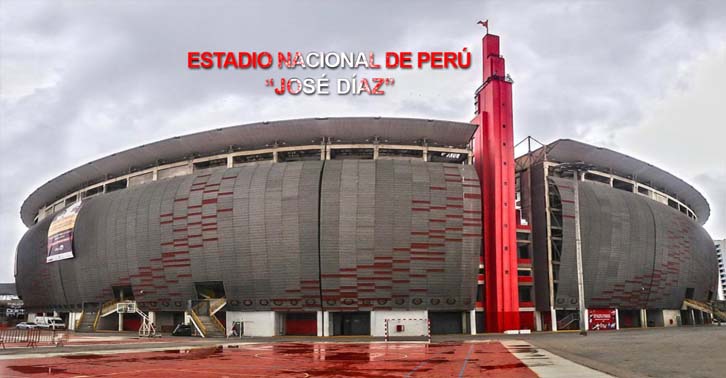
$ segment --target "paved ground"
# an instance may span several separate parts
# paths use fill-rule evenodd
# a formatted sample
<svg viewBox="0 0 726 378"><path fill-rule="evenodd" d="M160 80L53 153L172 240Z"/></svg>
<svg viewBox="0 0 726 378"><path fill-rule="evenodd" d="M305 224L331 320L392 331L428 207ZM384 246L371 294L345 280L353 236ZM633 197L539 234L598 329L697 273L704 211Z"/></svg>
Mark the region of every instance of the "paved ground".
<svg viewBox="0 0 726 378"><path fill-rule="evenodd" d="M480 340L434 342L382 342L378 341L356 342L338 340L330 342L241 342L231 343L227 340L202 340L178 339L176 347L164 339L130 345L129 337L108 337L106 343L101 342L102 337L96 337L92 344L72 338L70 345L60 348L48 346L34 349L15 347L0 353L0 377L52 376L61 377L180 377L185 376L204 377L443 377L563 378L604 378L608 376L592 369L571 362L519 340L486 341Z"/></svg>
<svg viewBox="0 0 726 378"><path fill-rule="evenodd" d="M620 377L686 377L695 378L726 377L726 325L720 327L712 326L660 328L591 332L586 336L581 336L577 333L537 333L524 338L528 342L571 360Z"/></svg>
<svg viewBox="0 0 726 378"><path fill-rule="evenodd" d="M246 344L229 347L211 346L192 349L170 349L155 352L99 354L75 354L52 357L42 357L0 360L0 377L13 377L51 375L58 377L97 376L132 377L176 377L185 376L204 377L384 377L473 377L534 378L539 376L510 351L509 347L496 342L402 343L298 343ZM520 344L509 346L522 354L534 353L530 344Z"/></svg>
<svg viewBox="0 0 726 378"><path fill-rule="evenodd" d="M136 376L153 377L179 376L212 377L248 377L267 376L300 377L314 376L323 377L347 376L354 377L454 377L474 376L491 377L604 377L603 372L620 377L726 377L726 327L707 326L658 329L592 332L585 338L576 333L538 333L527 335L436 336L432 343L383 343L366 337L352 338L330 338L323 342L315 338L288 337L238 340L185 338L140 339L132 334L73 335L65 347L46 346L33 349L10 345L8 350L0 351L0 377L43 376L49 374L61 377L110 375L124 377Z"/></svg>

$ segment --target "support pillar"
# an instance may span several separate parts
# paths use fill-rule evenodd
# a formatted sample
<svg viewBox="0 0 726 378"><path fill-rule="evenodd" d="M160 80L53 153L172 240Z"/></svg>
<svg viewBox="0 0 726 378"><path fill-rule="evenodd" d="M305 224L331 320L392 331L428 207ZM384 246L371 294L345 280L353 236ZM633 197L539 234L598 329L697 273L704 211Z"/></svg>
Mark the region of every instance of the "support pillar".
<svg viewBox="0 0 726 378"><path fill-rule="evenodd" d="M330 312L328 311L324 311L323 314L323 336L326 337L331 336L330 333Z"/></svg>
<svg viewBox="0 0 726 378"><path fill-rule="evenodd" d="M317 331L316 335L321 338L324 334L325 323L324 320L324 315L323 311L317 311L316 313Z"/></svg>
<svg viewBox="0 0 726 378"><path fill-rule="evenodd" d="M118 330L119 332L123 331L123 324L124 314L120 312L116 314L118 314Z"/></svg>
<svg viewBox="0 0 726 378"><path fill-rule="evenodd" d="M621 329L620 328L619 317L619 309L616 308L615 311L616 329L617 330Z"/></svg>
<svg viewBox="0 0 726 378"><path fill-rule="evenodd" d="M640 314L641 328L647 328L647 310L645 309L640 309Z"/></svg>
<svg viewBox="0 0 726 378"><path fill-rule="evenodd" d="M485 292L486 326L488 332L501 332L520 329L519 314L517 270L515 205L512 93L512 82L505 75L505 63L499 52L499 36L488 34L483 37L483 84L477 92L478 114L473 122L479 125L473 139L474 165L481 181L482 221L485 280Z"/></svg>
<svg viewBox="0 0 726 378"><path fill-rule="evenodd" d="M476 334L476 310L470 310L469 315L469 326L471 336Z"/></svg>

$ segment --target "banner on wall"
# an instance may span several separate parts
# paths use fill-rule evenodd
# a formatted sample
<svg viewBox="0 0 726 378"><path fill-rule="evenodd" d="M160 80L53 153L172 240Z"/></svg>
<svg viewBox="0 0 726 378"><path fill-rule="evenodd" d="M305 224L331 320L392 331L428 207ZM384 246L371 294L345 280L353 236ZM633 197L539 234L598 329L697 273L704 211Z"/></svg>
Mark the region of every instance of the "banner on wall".
<svg viewBox="0 0 726 378"><path fill-rule="evenodd" d="M51 223L48 233L47 246L48 244L46 263L73 258L73 236L76 219L81 207L80 200L57 214Z"/></svg>
<svg viewBox="0 0 726 378"><path fill-rule="evenodd" d="M589 329L592 330L616 330L616 309L588 309Z"/></svg>

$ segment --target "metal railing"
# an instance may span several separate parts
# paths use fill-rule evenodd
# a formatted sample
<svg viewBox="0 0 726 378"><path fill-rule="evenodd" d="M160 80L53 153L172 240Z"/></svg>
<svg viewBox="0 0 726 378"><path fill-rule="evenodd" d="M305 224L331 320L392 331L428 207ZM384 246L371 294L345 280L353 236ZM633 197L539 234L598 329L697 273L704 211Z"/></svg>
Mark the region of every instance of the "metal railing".
<svg viewBox="0 0 726 378"><path fill-rule="evenodd" d="M213 322L218 329L219 330L224 334L226 334L226 329L219 319L215 316L214 315L210 315L210 317Z"/></svg>
<svg viewBox="0 0 726 378"><path fill-rule="evenodd" d="M215 314L219 311L227 304L225 296L221 298L213 299L209 299L209 307L210 315L214 315Z"/></svg>
<svg viewBox="0 0 726 378"><path fill-rule="evenodd" d="M115 300L111 300L102 304L100 309L99 312L101 313L101 317L104 317L109 315L117 311L117 304L121 302Z"/></svg>
<svg viewBox="0 0 726 378"><path fill-rule="evenodd" d="M58 346L63 346L68 340L68 333L64 331L48 330L36 328L32 329L6 329L0 330L0 343L5 350L7 343L25 343L25 347L36 347L37 345L45 343Z"/></svg>
<svg viewBox="0 0 726 378"><path fill-rule="evenodd" d="M99 308L97 310L95 319L93 325L93 331L95 332L97 328L99 320L100 320L101 310L100 305Z"/></svg>
<svg viewBox="0 0 726 378"><path fill-rule="evenodd" d="M85 315L85 310L82 310L81 314L80 315L76 321L74 330L79 330L81 324Z"/></svg>
<svg viewBox="0 0 726 378"><path fill-rule="evenodd" d="M570 313L570 314L566 316L557 322L558 331L559 330L564 330L569 329L568 327L574 323L579 321L579 314L577 313Z"/></svg>
<svg viewBox="0 0 726 378"><path fill-rule="evenodd" d="M206 327L199 318L193 308L189 310L189 312L190 316L196 328L202 333L202 337L206 337L207 332Z"/></svg>

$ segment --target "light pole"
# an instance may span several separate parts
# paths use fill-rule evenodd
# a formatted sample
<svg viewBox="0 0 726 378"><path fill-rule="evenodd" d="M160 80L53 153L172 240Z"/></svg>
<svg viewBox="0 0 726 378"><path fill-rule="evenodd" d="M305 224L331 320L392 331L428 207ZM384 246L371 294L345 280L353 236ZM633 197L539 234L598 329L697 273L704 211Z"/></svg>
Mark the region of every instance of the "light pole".
<svg viewBox="0 0 726 378"><path fill-rule="evenodd" d="M575 253L577 276L578 299L579 319L580 334L586 336L588 332L586 308L584 294L584 284L582 258L581 232L580 223L579 198L579 179L580 173L593 167L583 163L564 163L557 166L558 169L564 172L572 172L573 176L573 193L575 228L575 239L576 249Z"/></svg>

